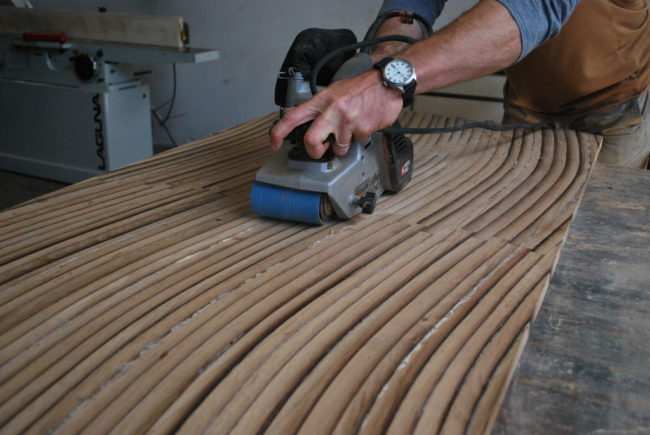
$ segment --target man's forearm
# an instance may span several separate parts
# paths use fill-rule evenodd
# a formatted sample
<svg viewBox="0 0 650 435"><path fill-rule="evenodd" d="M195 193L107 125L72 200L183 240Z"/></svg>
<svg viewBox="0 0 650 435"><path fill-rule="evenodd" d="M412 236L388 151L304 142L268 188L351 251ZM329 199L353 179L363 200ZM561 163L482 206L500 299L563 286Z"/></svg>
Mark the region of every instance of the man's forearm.
<svg viewBox="0 0 650 435"><path fill-rule="evenodd" d="M417 40L421 40L423 36L421 26L415 21L410 24L402 23L400 16L386 20L378 30L375 36L379 37L391 35L402 35L411 37ZM371 53L372 59L376 62L385 57L395 56L409 48L409 43L390 41L374 46Z"/></svg>
<svg viewBox="0 0 650 435"><path fill-rule="evenodd" d="M495 0L484 0L445 29L429 38L411 46L398 56L409 60L414 65L418 78L417 92L422 93L494 72L512 64L518 59L521 49L519 29L507 9ZM403 101L398 90L384 86L378 70L374 69L353 78L335 82L309 100L296 107L285 110L283 118L271 129L270 144L273 149L278 150L286 137L295 127L308 121L314 120L303 137L308 154L314 158L321 158L329 146L326 139L333 133L340 146L333 149L336 155L345 155L353 138L362 142L374 132L392 124L401 112Z"/></svg>
<svg viewBox="0 0 650 435"><path fill-rule="evenodd" d="M483 0L447 27L425 40L414 44L400 54L400 57L407 59L414 65L418 78L417 93L427 92L466 80L482 77L511 65L517 61L521 51L521 44L519 28L507 9L496 0Z"/></svg>
<svg viewBox="0 0 650 435"><path fill-rule="evenodd" d="M441 39L436 44L442 44L446 42L442 36L459 35L465 36L464 40L454 40L460 44L467 43L466 48L459 51L473 55L476 60L483 60L486 55L494 62L483 62L483 66L498 65L497 67L482 69L485 75L508 66L524 57L535 48L558 34L561 28L571 15L579 0L483 0L460 20L450 26L434 39ZM384 0L380 13L392 9L402 9L415 12L433 22L440 13L446 0ZM470 62L462 66L467 74L476 71ZM502 47L492 48L499 37L505 35L506 39L502 40ZM485 47L487 51L467 51L477 46ZM518 56L516 59L509 58L517 45ZM446 44L452 54L457 44ZM458 77L458 74L447 74L448 78ZM477 74L469 74L465 78L474 78ZM445 84L455 83L457 80L445 81ZM404 46L393 45L402 51ZM475 36L479 28L482 35ZM513 35L509 40L507 34ZM453 53L454 57L460 53ZM495 14L496 9L501 11ZM504 9L499 9L499 4ZM469 26L463 27L468 22ZM385 34L381 28L381 33ZM423 71L421 67L418 71Z"/></svg>

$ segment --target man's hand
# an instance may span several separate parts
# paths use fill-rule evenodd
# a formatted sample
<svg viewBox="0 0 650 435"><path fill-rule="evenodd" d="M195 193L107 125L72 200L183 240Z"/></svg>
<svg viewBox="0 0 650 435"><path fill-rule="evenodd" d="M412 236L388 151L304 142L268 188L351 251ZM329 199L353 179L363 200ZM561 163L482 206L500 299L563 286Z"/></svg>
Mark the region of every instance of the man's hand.
<svg viewBox="0 0 650 435"><path fill-rule="evenodd" d="M334 134L337 144L332 148L336 155L345 155L353 138L362 142L374 132L390 125L396 120L403 106L402 98L398 90L386 88L383 84L378 70L374 69L353 78L336 82L317 94L310 100L294 108L286 109L282 118L273 128L270 135L272 149L278 151L285 137L296 127L308 121L315 120L304 136L305 147L311 157L317 159L323 156L329 145L327 139L330 134Z"/></svg>

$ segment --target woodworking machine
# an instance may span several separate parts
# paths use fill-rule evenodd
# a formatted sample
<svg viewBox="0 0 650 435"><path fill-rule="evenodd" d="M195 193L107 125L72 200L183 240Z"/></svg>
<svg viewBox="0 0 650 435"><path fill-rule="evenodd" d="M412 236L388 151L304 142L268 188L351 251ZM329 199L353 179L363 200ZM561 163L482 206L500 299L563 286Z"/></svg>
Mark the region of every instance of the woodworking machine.
<svg viewBox="0 0 650 435"><path fill-rule="evenodd" d="M0 10L0 118L0 169L8 170L66 182L74 182L118 168L152 155L151 108L149 87L140 80L150 64L211 61L218 58L218 51L187 48L182 19L117 14L10 8L2 6ZM180 41L177 46L155 46L141 38L142 28L150 26L149 36L163 33L160 22L166 25L168 33ZM114 36L121 26L114 23L127 23L133 28ZM85 31L95 32L86 39L78 39L71 36ZM104 41L97 35L108 28Z"/></svg>
<svg viewBox="0 0 650 435"><path fill-rule="evenodd" d="M303 137L310 124L306 123L298 127L288 135L282 146L257 173L251 192L251 205L254 212L260 215L276 218L316 224L321 224L334 218L349 219L361 213L372 213L377 199L384 191L397 192L406 186L410 180L412 171L413 148L410 139L400 133L394 134L375 131L367 141L353 140L346 156L337 156L329 149L321 159L314 159L306 154ZM315 54L312 39L319 41L331 37L329 33L312 35L308 45L301 41L302 33L294 42L288 53L276 84L276 104L282 107L295 106L311 98L313 93L306 75L318 75L318 71L313 64L323 52ZM354 76L371 68L373 60L365 53L356 53L352 57L348 56L329 65L331 80L328 76L320 81L325 85L335 81ZM343 33L343 45L356 42L356 37ZM305 32L318 32L322 29L309 29ZM329 52L332 47L325 46L322 51ZM300 52L306 45L308 53Z"/></svg>

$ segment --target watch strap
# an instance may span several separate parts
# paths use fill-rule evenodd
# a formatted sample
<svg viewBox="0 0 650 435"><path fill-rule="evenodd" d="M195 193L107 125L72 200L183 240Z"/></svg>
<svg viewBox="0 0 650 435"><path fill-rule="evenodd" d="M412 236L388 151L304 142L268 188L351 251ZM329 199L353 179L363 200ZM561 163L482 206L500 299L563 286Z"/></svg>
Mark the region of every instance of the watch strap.
<svg viewBox="0 0 650 435"><path fill-rule="evenodd" d="M373 66L374 68L378 68L381 72L382 70L382 77L383 75L383 68L391 61L395 59L392 57L386 57L376 62Z"/></svg>
<svg viewBox="0 0 650 435"><path fill-rule="evenodd" d="M388 63L394 59L395 58L389 57L385 57L374 64L373 67L374 68L379 70L381 79L383 84L387 86L387 84L384 79L384 71L383 73L384 68Z"/></svg>
<svg viewBox="0 0 650 435"><path fill-rule="evenodd" d="M403 98L403 107L407 107L413 104L415 91L417 84L416 80L413 80L413 81L404 86L403 87L402 100Z"/></svg>

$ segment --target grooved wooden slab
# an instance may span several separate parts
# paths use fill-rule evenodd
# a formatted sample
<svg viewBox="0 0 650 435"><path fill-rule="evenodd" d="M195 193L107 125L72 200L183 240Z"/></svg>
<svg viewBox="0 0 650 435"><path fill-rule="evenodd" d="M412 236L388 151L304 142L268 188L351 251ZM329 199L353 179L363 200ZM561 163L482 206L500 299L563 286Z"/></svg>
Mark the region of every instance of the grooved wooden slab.
<svg viewBox="0 0 650 435"><path fill-rule="evenodd" d="M568 224L577 205L598 149L595 137L570 131L496 132L475 129L452 134L414 136L416 158L413 182L402 194L382 196L375 214L318 228L255 217L248 209L248 192L255 172L269 154L266 135L274 114L114 172L72 186L0 214L0 424L4 433L41 432L199 432L339 433L476 432L489 430L527 332L528 324L544 292ZM462 122L405 111L402 123L411 126L441 126Z"/></svg>

